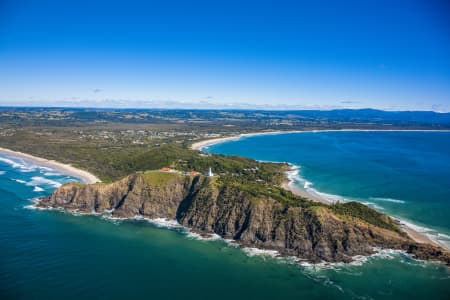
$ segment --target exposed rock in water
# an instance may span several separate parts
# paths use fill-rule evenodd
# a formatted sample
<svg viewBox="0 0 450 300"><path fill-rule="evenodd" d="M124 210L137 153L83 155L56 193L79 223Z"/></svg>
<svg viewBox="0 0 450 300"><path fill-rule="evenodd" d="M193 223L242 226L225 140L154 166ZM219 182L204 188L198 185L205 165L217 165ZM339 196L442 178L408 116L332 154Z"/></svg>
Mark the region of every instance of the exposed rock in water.
<svg viewBox="0 0 450 300"><path fill-rule="evenodd" d="M70 183L62 186L51 195L40 199L38 207L61 207L67 210L76 210L89 213L111 211L114 217L133 217L137 215L149 218L164 218L176 220L181 224L200 233L209 234L214 233L224 238L232 239L244 246L275 250L286 256L295 256L313 262L325 261L330 262L351 262L353 256L373 254L373 248L403 249L421 259L440 260L450 266L450 254L444 249L431 245L415 243L397 228L395 222L390 218L373 211L368 207L358 204L350 210L342 206L336 209L331 206L315 204L298 196L298 204L285 203L265 194L256 196L235 186L222 184L215 178L200 176L189 176L155 171L131 175L119 181L109 184L100 183L88 185ZM374 217L370 214L378 216L383 227L373 222ZM370 217L363 217L368 213Z"/></svg>

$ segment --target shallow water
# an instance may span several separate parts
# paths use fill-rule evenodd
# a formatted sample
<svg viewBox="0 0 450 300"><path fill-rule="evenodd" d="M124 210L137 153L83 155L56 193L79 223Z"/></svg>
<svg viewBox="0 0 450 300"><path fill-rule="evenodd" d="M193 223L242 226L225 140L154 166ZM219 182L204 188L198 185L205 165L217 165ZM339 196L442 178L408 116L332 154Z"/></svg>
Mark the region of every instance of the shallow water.
<svg viewBox="0 0 450 300"><path fill-rule="evenodd" d="M10 157L16 165L0 160L0 299L126 299L130 298L165 299L337 299L446 299L450 292L450 271L440 264L417 262L401 254L393 254L390 259L379 257L371 258L360 266L339 265L331 267L302 267L269 257L252 256L222 241L203 241L192 238L182 229L169 229L157 227L144 220L108 220L99 216L75 215L55 210L39 210L26 208L34 197L49 194L58 184L75 179L61 175L55 175L53 171L36 167ZM35 191L35 186L40 187L43 191Z"/></svg>
<svg viewBox="0 0 450 300"><path fill-rule="evenodd" d="M241 155L261 160L289 162L300 167L298 176L294 179L298 185L319 193L333 200L358 200L384 212L416 225L419 230L429 229L429 233L443 244L450 245L450 132L410 132L347 131L343 132L310 132L273 135L263 135L243 138L238 140L214 145L203 150L217 153Z"/></svg>

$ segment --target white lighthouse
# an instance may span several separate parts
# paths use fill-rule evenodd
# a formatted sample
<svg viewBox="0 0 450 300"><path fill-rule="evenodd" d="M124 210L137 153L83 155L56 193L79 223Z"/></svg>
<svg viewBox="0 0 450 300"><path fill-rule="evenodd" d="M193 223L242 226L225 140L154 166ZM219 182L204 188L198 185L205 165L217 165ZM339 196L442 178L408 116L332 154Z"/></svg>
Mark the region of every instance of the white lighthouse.
<svg viewBox="0 0 450 300"><path fill-rule="evenodd" d="M210 166L209 169L208 175L209 177L213 177L214 176L212 170Z"/></svg>

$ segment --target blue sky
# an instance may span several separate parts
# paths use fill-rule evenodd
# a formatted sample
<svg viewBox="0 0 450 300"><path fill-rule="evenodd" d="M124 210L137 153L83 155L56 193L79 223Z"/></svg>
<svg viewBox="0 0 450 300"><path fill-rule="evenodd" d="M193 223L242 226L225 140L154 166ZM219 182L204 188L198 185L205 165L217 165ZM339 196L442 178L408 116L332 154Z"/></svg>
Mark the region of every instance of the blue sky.
<svg viewBox="0 0 450 300"><path fill-rule="evenodd" d="M29 105L127 107L209 107L306 108L368 107L385 109L450 111L450 7L447 1L254 1L45 1L0 0L0 105Z"/></svg>

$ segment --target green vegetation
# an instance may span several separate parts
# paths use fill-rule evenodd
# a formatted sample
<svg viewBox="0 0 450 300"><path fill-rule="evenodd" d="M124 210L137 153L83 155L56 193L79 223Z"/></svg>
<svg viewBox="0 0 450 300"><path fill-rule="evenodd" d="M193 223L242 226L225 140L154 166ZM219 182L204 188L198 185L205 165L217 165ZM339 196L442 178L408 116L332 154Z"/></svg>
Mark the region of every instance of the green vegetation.
<svg viewBox="0 0 450 300"><path fill-rule="evenodd" d="M425 124L421 121L413 122L410 117L388 112L374 111L297 111L203 110L102 109L46 108L7 108L0 108L0 146L67 163L92 172L105 182L113 181L135 171L144 171L174 165L178 170L189 171L193 170L204 173L212 166L214 172L226 176L233 176L235 180L244 183L255 181L266 183L279 183L283 177L280 164L260 163L241 157L229 157L217 155L204 157L189 149L189 145L196 141L211 138L257 131L356 128L441 128L449 125L446 117L434 124Z"/></svg>
<svg viewBox="0 0 450 300"><path fill-rule="evenodd" d="M185 172L195 171L205 174L210 166L219 177L213 182L218 186L229 186L245 192L256 201L269 197L286 205L307 208L314 211L327 205L309 201L301 197L296 196L280 187L285 177L284 173L288 166L282 163L265 163L238 156L208 155L190 149L189 145L196 141L215 137L267 130L297 130L353 128L423 128L446 127L445 120L438 124L406 123L390 119L388 125L374 111L356 122L339 114L311 112L216 111L200 110L189 111L181 110L104 110L88 109L0 108L0 146L46 158L68 163L91 172L105 182L111 182L122 178L134 172L144 172L145 179L158 185L178 174L146 171L168 167ZM359 219L374 225L399 232L398 226L388 217L360 203L351 202L329 206L331 210L340 215Z"/></svg>
<svg viewBox="0 0 450 300"><path fill-rule="evenodd" d="M358 202L349 202L345 203L338 203L330 207L336 213L341 215L348 216L360 219L370 224L396 232L401 233L401 231L395 222L389 217L370 208L365 205Z"/></svg>
<svg viewBox="0 0 450 300"><path fill-rule="evenodd" d="M245 181L246 177L239 178L227 177L219 177L219 184L224 187L227 186L244 192L249 195L256 201L267 198L271 198L282 203L290 206L301 207L307 208L313 205L323 205L314 203L307 199L295 195L291 192L284 189L274 183L269 183L255 182L251 180Z"/></svg>
<svg viewBox="0 0 450 300"><path fill-rule="evenodd" d="M193 129L198 133L202 132L259 131L267 129L286 130L356 128L410 128L435 129L450 128L450 114L430 112L392 112L368 109L352 110L301 110L293 111L229 110L213 110L201 109L197 110L167 109L111 109L89 108L36 108L0 107L0 124L28 126L84 127L88 124L125 124L136 126L143 124L166 127L173 126L183 131L187 127Z"/></svg>
<svg viewBox="0 0 450 300"><path fill-rule="evenodd" d="M153 186L161 187L163 186L169 181L181 176L182 175L180 175L176 173L171 173L155 171L148 171L143 173L143 177L147 184Z"/></svg>
<svg viewBox="0 0 450 300"><path fill-rule="evenodd" d="M181 171L195 171L205 174L210 166L215 173L225 176L232 176L240 180L249 181L280 182L283 177L282 169L284 165L271 163L261 163L244 157L230 157L222 155L202 155L197 151L190 150L188 141L181 143L169 140L165 143L160 143L159 139L155 142L143 145L130 143L123 137L122 139L108 131L113 138L104 140L98 139L80 141L80 136L75 134L70 130L62 128L47 128L40 130L33 128L16 130L13 135L0 136L0 146L71 164L75 166L89 171L96 175L104 182L111 182L137 171L155 170L164 167L171 167ZM96 131L91 127L89 130L83 129L83 135L89 135L85 132Z"/></svg>

